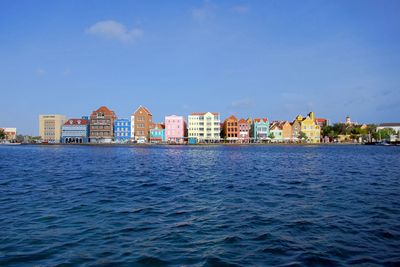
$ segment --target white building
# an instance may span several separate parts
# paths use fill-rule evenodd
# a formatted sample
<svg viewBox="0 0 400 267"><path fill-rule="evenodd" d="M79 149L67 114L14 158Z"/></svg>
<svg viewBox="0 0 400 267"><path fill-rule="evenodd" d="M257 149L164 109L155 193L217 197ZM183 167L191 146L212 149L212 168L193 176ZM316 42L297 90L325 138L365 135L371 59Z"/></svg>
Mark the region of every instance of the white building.
<svg viewBox="0 0 400 267"><path fill-rule="evenodd" d="M377 128L377 130L388 129L390 128L396 131L396 133L400 133L400 123L384 123L380 124Z"/></svg>
<svg viewBox="0 0 400 267"><path fill-rule="evenodd" d="M188 138L195 138L199 142L215 142L220 141L220 134L221 130L220 119L220 114L215 112L207 112L201 113L193 113L188 116Z"/></svg>

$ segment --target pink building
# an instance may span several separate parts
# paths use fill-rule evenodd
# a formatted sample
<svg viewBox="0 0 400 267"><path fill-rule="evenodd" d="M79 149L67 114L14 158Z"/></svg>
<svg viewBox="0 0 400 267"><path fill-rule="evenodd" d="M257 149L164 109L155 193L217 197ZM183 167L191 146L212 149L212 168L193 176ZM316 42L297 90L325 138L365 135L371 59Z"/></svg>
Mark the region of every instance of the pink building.
<svg viewBox="0 0 400 267"><path fill-rule="evenodd" d="M183 116L180 116L173 115L169 116L165 116L165 140L168 142L183 143L186 136L187 130L187 125L185 120Z"/></svg>

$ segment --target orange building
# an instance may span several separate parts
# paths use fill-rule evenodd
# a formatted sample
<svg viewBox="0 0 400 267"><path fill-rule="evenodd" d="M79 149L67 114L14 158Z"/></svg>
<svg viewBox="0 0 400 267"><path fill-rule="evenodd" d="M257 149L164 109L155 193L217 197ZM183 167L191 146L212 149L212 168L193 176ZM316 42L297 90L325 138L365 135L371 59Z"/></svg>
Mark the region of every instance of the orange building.
<svg viewBox="0 0 400 267"><path fill-rule="evenodd" d="M239 134L238 119L234 116L232 115L224 121L223 126L224 138L228 141L232 142L236 142L238 140Z"/></svg>
<svg viewBox="0 0 400 267"><path fill-rule="evenodd" d="M292 126L290 122L288 121L284 121L282 122L281 123L282 131L282 135L283 141L292 141Z"/></svg>
<svg viewBox="0 0 400 267"><path fill-rule="evenodd" d="M139 106L135 112L134 111L133 117L134 139L139 142L148 142L150 137L150 131L152 123L152 114L147 108L143 106Z"/></svg>

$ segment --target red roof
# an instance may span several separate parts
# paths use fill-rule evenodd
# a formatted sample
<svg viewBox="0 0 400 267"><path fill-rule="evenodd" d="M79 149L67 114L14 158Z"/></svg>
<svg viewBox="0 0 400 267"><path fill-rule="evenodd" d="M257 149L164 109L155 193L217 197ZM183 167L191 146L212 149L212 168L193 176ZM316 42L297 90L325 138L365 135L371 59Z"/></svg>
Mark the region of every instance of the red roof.
<svg viewBox="0 0 400 267"><path fill-rule="evenodd" d="M145 112L150 115L152 115L152 113L145 107L140 105L136 110L134 113L135 115L136 113L139 109L141 109Z"/></svg>
<svg viewBox="0 0 400 267"><path fill-rule="evenodd" d="M63 124L67 126L70 125L87 125L88 123L89 122L85 119L69 119L68 121Z"/></svg>
<svg viewBox="0 0 400 267"><path fill-rule="evenodd" d="M239 123L246 123L247 125L248 121L245 119L243 118L239 120Z"/></svg>
<svg viewBox="0 0 400 267"><path fill-rule="evenodd" d="M256 118L252 121L257 122L263 122L261 121L265 122L268 122L268 118Z"/></svg>
<svg viewBox="0 0 400 267"><path fill-rule="evenodd" d="M317 122L321 122L322 123L327 121L327 119L321 118L316 118L315 121Z"/></svg>
<svg viewBox="0 0 400 267"><path fill-rule="evenodd" d="M115 112L111 110L105 106L101 106L100 108L92 112L91 116L95 116L100 112L105 114L103 115L111 115L116 117Z"/></svg>

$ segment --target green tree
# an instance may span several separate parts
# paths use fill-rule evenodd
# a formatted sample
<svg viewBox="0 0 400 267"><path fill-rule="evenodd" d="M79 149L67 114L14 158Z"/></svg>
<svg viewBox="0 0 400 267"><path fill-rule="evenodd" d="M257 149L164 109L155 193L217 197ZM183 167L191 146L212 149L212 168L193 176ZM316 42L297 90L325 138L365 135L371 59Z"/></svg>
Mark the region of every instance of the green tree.
<svg viewBox="0 0 400 267"><path fill-rule="evenodd" d="M270 133L268 137L271 139L274 139L275 137L273 133Z"/></svg>
<svg viewBox="0 0 400 267"><path fill-rule="evenodd" d="M306 134L307 133L305 133L302 131L300 131L299 138L300 136L300 140L307 140L308 138Z"/></svg>
<svg viewBox="0 0 400 267"><path fill-rule="evenodd" d="M6 135L4 129L0 129L0 140L4 140L6 137Z"/></svg>
<svg viewBox="0 0 400 267"><path fill-rule="evenodd" d="M373 137L377 140L386 140L390 139L390 136L396 134L396 131L394 129L390 128L385 128L387 129L381 129L377 131L373 134Z"/></svg>

